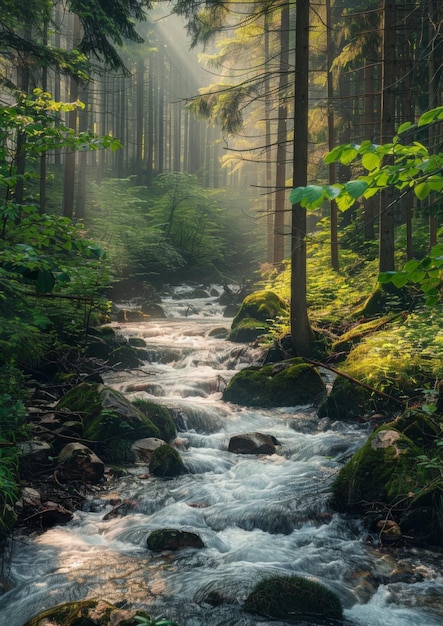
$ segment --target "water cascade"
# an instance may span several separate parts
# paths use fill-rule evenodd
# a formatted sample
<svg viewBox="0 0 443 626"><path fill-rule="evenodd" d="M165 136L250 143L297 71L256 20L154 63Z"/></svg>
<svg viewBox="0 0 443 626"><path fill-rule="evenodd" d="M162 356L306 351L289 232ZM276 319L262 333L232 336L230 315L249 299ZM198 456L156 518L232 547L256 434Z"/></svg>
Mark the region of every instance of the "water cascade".
<svg viewBox="0 0 443 626"><path fill-rule="evenodd" d="M184 626L245 626L287 623L248 615L242 611L242 602L258 581L269 575L300 575L322 583L339 595L345 609L346 624L360 626L443 626L443 604L435 600L443 595L443 580L439 555L423 549L380 549L359 518L338 515L327 505L331 484L340 467L363 443L368 434L366 426L319 420L313 407L290 407L262 410L230 405L221 401L221 391L235 372L259 359L259 350L210 336L211 329L230 326L215 298L195 300L166 298L163 303L168 318L121 325L124 335L145 339L147 360L137 371L108 372L105 382L131 398L151 399L172 409L179 432L180 452L188 472L172 480L148 477L146 465L135 465L126 476L93 493L82 511L77 512L72 522L32 536L11 540L10 589L0 597L0 624L20 626L41 610L69 600L102 598L114 603L127 602L156 616L164 615ZM203 540L205 548L155 554L146 548L146 540L153 529L172 528L196 532ZM227 450L231 435L253 431L272 434L280 444L277 455L235 455ZM107 516L115 499L131 500L135 506L124 516Z"/></svg>

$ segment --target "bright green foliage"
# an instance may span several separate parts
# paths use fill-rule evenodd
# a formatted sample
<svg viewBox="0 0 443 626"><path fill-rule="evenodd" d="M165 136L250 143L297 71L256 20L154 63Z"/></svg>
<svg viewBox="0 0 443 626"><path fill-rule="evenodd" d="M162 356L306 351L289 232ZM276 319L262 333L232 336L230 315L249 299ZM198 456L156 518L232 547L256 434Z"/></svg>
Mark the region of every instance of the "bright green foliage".
<svg viewBox="0 0 443 626"><path fill-rule="evenodd" d="M384 284L392 282L398 288L408 285L412 285L424 293L426 306L434 306L440 300L441 294L440 290L443 264L443 245L440 244L433 247L429 255L420 260L412 259L406 263L401 271L395 272L384 272L379 275L379 283Z"/></svg>
<svg viewBox="0 0 443 626"><path fill-rule="evenodd" d="M413 190L418 199L423 200L433 193L440 193L443 189L442 167L443 163L443 153L431 154L426 146L418 141L408 142L412 130L417 131L443 119L443 107L437 107L421 116L417 124L403 124L391 143L376 145L364 140L361 144L346 144L335 147L324 159L327 164L338 162L347 165L359 163L368 174L359 176L354 180L344 184L324 185L311 185L294 189L290 195L290 202L312 209L321 206L323 202L335 199L340 210L345 210L351 207L359 197L369 198L389 186L393 186L402 191ZM391 159L386 163L386 156Z"/></svg>

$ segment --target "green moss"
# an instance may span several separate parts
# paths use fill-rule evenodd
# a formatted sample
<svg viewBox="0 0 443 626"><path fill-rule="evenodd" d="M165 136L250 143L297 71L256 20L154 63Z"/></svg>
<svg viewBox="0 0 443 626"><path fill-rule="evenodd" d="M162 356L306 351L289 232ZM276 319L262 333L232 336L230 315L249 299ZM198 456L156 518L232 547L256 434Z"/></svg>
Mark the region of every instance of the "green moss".
<svg viewBox="0 0 443 626"><path fill-rule="evenodd" d="M387 325L390 322L397 317L392 314L389 314L382 317L378 317L370 321L356 324L356 325L342 335L339 340L338 340L332 344L332 349L335 353L348 352L353 346L361 341L364 337L373 333Z"/></svg>
<svg viewBox="0 0 443 626"><path fill-rule="evenodd" d="M230 381L223 394L223 400L247 406L271 407L276 406L292 406L315 403L325 392L325 386L317 370L310 365L305 363L302 359L297 358L274 365L268 365L260 368L256 367L245 368L236 374Z"/></svg>
<svg viewBox="0 0 443 626"><path fill-rule="evenodd" d="M107 626L117 622L121 626L138 626L140 623L136 616L146 618L146 624L151 624L151 619L149 615L143 611L127 610L128 617L125 620L125 611L105 601L92 599L94 600L83 600L61 604L44 611L27 622L25 626L56 626ZM117 621L113 616L114 612L118 612ZM97 615L97 607L100 606Z"/></svg>
<svg viewBox="0 0 443 626"><path fill-rule="evenodd" d="M403 533L411 535L420 540L432 545L442 547L443 545L443 477L432 483L415 496L406 512L403 513L400 519L400 525Z"/></svg>
<svg viewBox="0 0 443 626"><path fill-rule="evenodd" d="M287 305L275 292L268 290L263 290L249 295L244 299L240 309L233 320L229 337L230 341L252 341L269 330L271 321L281 317L287 317Z"/></svg>
<svg viewBox="0 0 443 626"><path fill-rule="evenodd" d="M153 453L149 465L149 471L154 475L160 477L173 477L182 474L184 470L184 464L177 450L166 444L159 446Z"/></svg>
<svg viewBox="0 0 443 626"><path fill-rule="evenodd" d="M246 343L254 341L259 337L269 332L270 327L269 324L257 320L252 318L245 318L238 323L234 328L232 328L228 335L228 340L235 342L242 342Z"/></svg>
<svg viewBox="0 0 443 626"><path fill-rule="evenodd" d="M154 402L141 399L137 399L133 401L133 405L147 417L158 429L160 438L168 442L172 441L176 436L176 428L172 416L167 408Z"/></svg>
<svg viewBox="0 0 443 626"><path fill-rule="evenodd" d="M261 581L245 601L244 608L247 612L268 617L295 620L303 620L316 623L323 618L334 619L341 619L343 614L341 603L337 595L319 583L297 576L284 577L280 575Z"/></svg>
<svg viewBox="0 0 443 626"><path fill-rule="evenodd" d="M320 408L318 412L319 417L328 417L333 420L355 420L365 415L373 407L372 396L370 391L355 383L341 376L337 376L334 382L330 393Z"/></svg>
<svg viewBox="0 0 443 626"><path fill-rule="evenodd" d="M398 418L392 424L395 428L414 441L417 445L426 449L433 446L436 442L441 434L441 429L439 424L435 422L432 416L418 409L408 409Z"/></svg>
<svg viewBox="0 0 443 626"><path fill-rule="evenodd" d="M334 505L339 511L355 513L364 513L373 507L375 502L379 506L392 506L397 502L407 499L409 493L415 490L420 481L417 469L417 458L421 451L409 438L394 429L384 426L373 433L364 445L340 471L333 486L333 496Z"/></svg>
<svg viewBox="0 0 443 626"><path fill-rule="evenodd" d="M82 417L83 425L82 437L92 442L96 442L94 449L98 454L109 462L118 464L130 462L134 460L129 443L146 437L160 437L160 431L149 418L134 406L120 393L110 388L100 384L82 383L68 392L58 403L57 408L65 408L77 413Z"/></svg>

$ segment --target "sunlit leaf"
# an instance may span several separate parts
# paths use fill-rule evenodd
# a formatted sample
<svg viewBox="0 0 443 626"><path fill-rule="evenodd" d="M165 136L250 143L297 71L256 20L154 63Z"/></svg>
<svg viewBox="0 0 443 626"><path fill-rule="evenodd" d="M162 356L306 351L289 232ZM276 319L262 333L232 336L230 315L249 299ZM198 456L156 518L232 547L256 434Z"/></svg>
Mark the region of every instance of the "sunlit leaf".
<svg viewBox="0 0 443 626"><path fill-rule="evenodd" d="M431 187L430 186L427 182L422 182L424 183L420 183L414 187L414 192L418 199L422 200L426 199L431 191Z"/></svg>
<svg viewBox="0 0 443 626"><path fill-rule="evenodd" d="M369 171L371 171L380 166L381 157L373 152L366 152L362 157L362 163L363 167Z"/></svg>

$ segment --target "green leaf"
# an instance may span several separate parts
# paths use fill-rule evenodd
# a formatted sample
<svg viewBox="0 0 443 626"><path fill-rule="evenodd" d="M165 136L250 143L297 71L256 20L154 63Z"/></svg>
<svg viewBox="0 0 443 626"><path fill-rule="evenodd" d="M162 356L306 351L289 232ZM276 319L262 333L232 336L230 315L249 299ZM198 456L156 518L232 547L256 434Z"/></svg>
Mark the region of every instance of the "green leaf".
<svg viewBox="0 0 443 626"><path fill-rule="evenodd" d="M392 278L392 283L398 288L404 287L407 283L409 279L408 275L406 272L400 271L396 273L395 273Z"/></svg>
<svg viewBox="0 0 443 626"><path fill-rule="evenodd" d="M414 192L418 199L422 200L426 199L431 191L431 187L430 186L427 182L422 182L424 183L420 183L414 187Z"/></svg>
<svg viewBox="0 0 443 626"><path fill-rule="evenodd" d="M362 155L362 163L363 167L369 171L373 170L379 167L381 159L381 157L373 152L368 152Z"/></svg>
<svg viewBox="0 0 443 626"><path fill-rule="evenodd" d="M397 130L397 133L400 134L406 131L415 127L415 126L417 126L409 121L407 121L399 126Z"/></svg>
<svg viewBox="0 0 443 626"><path fill-rule="evenodd" d="M386 284L392 282L393 277L398 273L394 271L389 271L385 272L379 273L378 278L378 282L381 284Z"/></svg>
<svg viewBox="0 0 443 626"><path fill-rule="evenodd" d="M443 118L443 106L441 106L430 110L430 111L426 112L419 118L418 125L419 127L433 123L433 122Z"/></svg>
<svg viewBox="0 0 443 626"><path fill-rule="evenodd" d="M356 199L362 196L368 187L368 185L365 181L359 180L351 181L345 184L344 187L345 191L353 198Z"/></svg>
<svg viewBox="0 0 443 626"><path fill-rule="evenodd" d="M415 259L411 259L405 264L403 268L405 271L410 273L415 271L419 266L421 262Z"/></svg>
<svg viewBox="0 0 443 626"><path fill-rule="evenodd" d="M289 202L293 205L299 203L303 199L305 190L307 188L303 187L297 187L290 192L289 198Z"/></svg>
<svg viewBox="0 0 443 626"><path fill-rule="evenodd" d="M303 200L303 204L313 207L318 206L320 201L320 205L323 199L323 193L324 191L322 186L314 185L310 185L305 188L305 191Z"/></svg>
<svg viewBox="0 0 443 626"><path fill-rule="evenodd" d="M342 152L341 156L340 157L340 162L344 165L348 165L358 156L358 152L356 148L357 147L351 146L346 147Z"/></svg>

